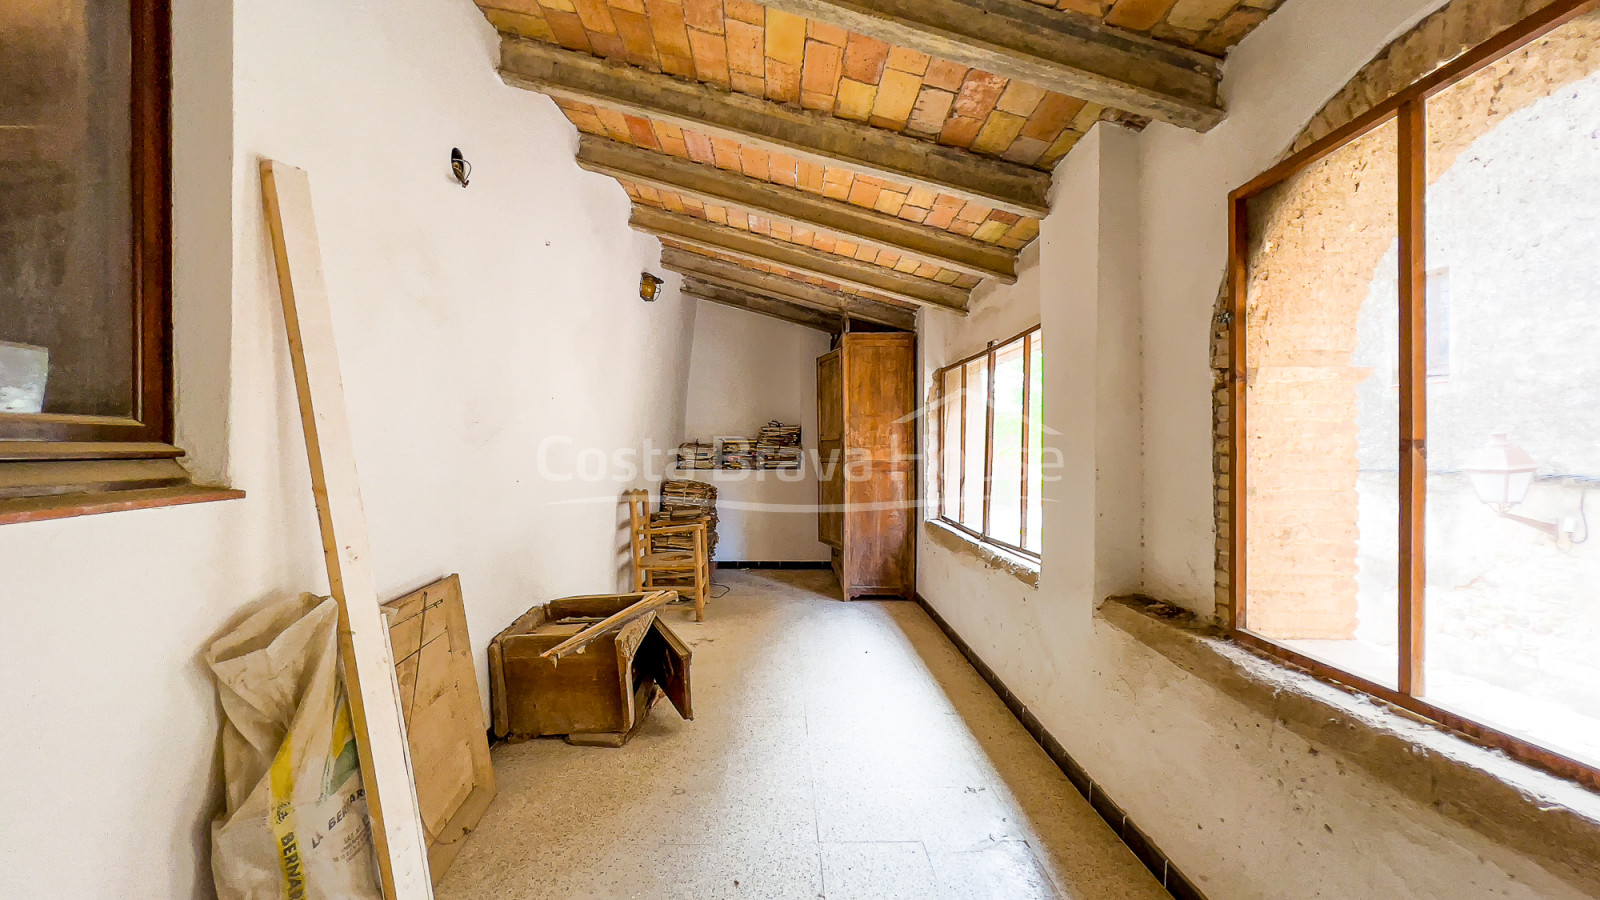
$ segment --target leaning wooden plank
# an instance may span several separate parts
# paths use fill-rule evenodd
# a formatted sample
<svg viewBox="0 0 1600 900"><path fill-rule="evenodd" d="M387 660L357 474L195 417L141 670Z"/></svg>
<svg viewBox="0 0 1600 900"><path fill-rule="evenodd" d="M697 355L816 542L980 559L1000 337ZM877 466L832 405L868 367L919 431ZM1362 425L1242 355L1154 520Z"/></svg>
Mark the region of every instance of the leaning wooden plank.
<svg viewBox="0 0 1600 900"><path fill-rule="evenodd" d="M430 869L435 885L444 877L468 834L479 823L496 790L459 576L453 575L385 605L412 757L419 803L427 835Z"/></svg>
<svg viewBox="0 0 1600 900"><path fill-rule="evenodd" d="M967 274L1015 283L1017 253L998 246L908 221L892 215L662 153L658 153L592 135L580 136L578 163L587 170L673 192L705 202L747 210L779 222L889 248L904 256Z"/></svg>
<svg viewBox="0 0 1600 900"><path fill-rule="evenodd" d="M261 163L265 209L275 257L330 586L340 610L340 645L384 893L389 900L424 900L432 897L426 846L385 617L381 611L369 556L369 541L358 482L309 183L306 172L268 160Z"/></svg>
<svg viewBox="0 0 1600 900"><path fill-rule="evenodd" d="M617 625L638 616L673 602L677 599L677 591L657 591L646 595L639 601L597 623L589 626L573 636L540 654L541 658L554 658L558 660L563 656L580 648Z"/></svg>
<svg viewBox="0 0 1600 900"><path fill-rule="evenodd" d="M970 294L968 290L875 264L770 237L651 207L636 204L630 222L635 229L710 252L723 253L753 262L773 264L794 271L929 307L965 315Z"/></svg>
<svg viewBox="0 0 1600 900"><path fill-rule="evenodd" d="M668 270L696 277L705 282L745 289L761 295L782 299L814 309L841 314L903 330L916 330L916 312L914 306L880 301L827 289L794 279L743 266L737 263L665 245L661 258L662 266Z"/></svg>
<svg viewBox="0 0 1600 900"><path fill-rule="evenodd" d="M1040 217L1048 212L1049 173L807 110L607 61L535 40L503 35L501 74L506 83L563 99L596 104L818 162L945 193L1022 216Z"/></svg>
<svg viewBox="0 0 1600 900"><path fill-rule="evenodd" d="M1117 109L1205 132L1223 120L1224 110L1219 99L1221 60L1105 25L1098 17L1041 6L1028 0L760 0L765 6L824 22L903 47Z"/></svg>

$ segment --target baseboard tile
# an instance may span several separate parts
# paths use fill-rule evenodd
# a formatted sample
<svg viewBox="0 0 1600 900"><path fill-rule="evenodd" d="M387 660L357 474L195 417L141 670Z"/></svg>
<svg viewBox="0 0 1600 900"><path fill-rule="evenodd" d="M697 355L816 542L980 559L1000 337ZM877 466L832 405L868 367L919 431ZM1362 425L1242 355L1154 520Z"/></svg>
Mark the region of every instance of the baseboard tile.
<svg viewBox="0 0 1600 900"><path fill-rule="evenodd" d="M914 599L1001 699L1012 713L1093 808L1176 900L1206 900L1205 895L1172 862L1070 755L1056 738L1046 730L1036 716L1021 702L964 640L919 593Z"/></svg>

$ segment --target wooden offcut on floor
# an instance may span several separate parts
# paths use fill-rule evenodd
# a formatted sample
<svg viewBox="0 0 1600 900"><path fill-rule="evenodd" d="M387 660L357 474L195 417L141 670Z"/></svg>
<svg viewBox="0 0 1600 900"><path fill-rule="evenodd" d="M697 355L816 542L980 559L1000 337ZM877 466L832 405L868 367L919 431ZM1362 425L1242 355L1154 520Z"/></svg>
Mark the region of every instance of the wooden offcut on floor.
<svg viewBox="0 0 1600 900"><path fill-rule="evenodd" d="M1094 812L919 607L907 602L840 602L828 572L722 571L716 578L733 590L711 606L702 625L677 608L667 616L693 648L697 720L686 723L662 705L636 739L620 750L581 748L548 739L494 749L501 794L438 890L440 900L459 898L684 898L793 898L797 900L948 900L988 897L998 900L1159 900L1168 896Z"/></svg>

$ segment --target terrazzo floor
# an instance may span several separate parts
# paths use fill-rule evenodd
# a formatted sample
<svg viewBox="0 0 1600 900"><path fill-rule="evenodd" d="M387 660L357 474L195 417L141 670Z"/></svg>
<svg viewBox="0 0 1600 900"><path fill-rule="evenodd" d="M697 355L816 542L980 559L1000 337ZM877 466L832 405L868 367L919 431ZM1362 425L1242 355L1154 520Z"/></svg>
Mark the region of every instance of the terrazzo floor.
<svg viewBox="0 0 1600 900"><path fill-rule="evenodd" d="M663 702L634 740L621 750L571 747L556 738L500 747L493 751L499 795L436 892L440 900L576 898L854 900L1161 900L1168 895L1094 812L920 608L905 602L841 602L828 571L726 571L716 576L731 592L709 605L705 624L676 607L666 617L693 649L694 722L684 722Z"/></svg>

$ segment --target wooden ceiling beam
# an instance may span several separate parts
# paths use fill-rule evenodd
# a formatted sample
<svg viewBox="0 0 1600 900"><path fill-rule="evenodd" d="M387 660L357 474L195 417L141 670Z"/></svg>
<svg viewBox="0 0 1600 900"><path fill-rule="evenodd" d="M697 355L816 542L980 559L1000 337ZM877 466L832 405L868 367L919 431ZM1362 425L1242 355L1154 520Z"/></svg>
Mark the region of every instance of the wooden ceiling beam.
<svg viewBox="0 0 1600 900"><path fill-rule="evenodd" d="M1015 284L1017 254L1007 249L794 188L782 186L663 153L657 153L596 136L582 135L577 161L584 169L718 205L743 209L792 226L838 235L856 241L890 248L904 256L974 276Z"/></svg>
<svg viewBox="0 0 1600 900"><path fill-rule="evenodd" d="M916 310L819 287L797 280L672 247L664 247L662 257L663 267L686 277L781 300L837 316L845 316L905 331L914 331L916 326Z"/></svg>
<svg viewBox="0 0 1600 900"><path fill-rule="evenodd" d="M566 100L599 105L804 159L954 196L1022 216L1041 217L1048 212L1049 173L816 112L679 79L513 35L502 35L500 74L506 83Z"/></svg>
<svg viewBox="0 0 1600 900"><path fill-rule="evenodd" d="M841 333L844 329L844 316L840 314L833 315L774 298L760 296L732 287L717 285L691 278L686 278L681 289L683 295L764 315L809 328L833 334Z"/></svg>
<svg viewBox="0 0 1600 900"><path fill-rule="evenodd" d="M1220 100L1221 62L1213 57L1108 26L1093 16L1043 7L1028 0L759 0L763 5L854 31L886 42L1134 114L1204 132L1218 124L1226 114Z"/></svg>
<svg viewBox="0 0 1600 900"><path fill-rule="evenodd" d="M965 314L970 291L878 265L675 213L635 204L630 223L635 229L705 251L726 254L756 263L767 263L835 282L918 304Z"/></svg>

